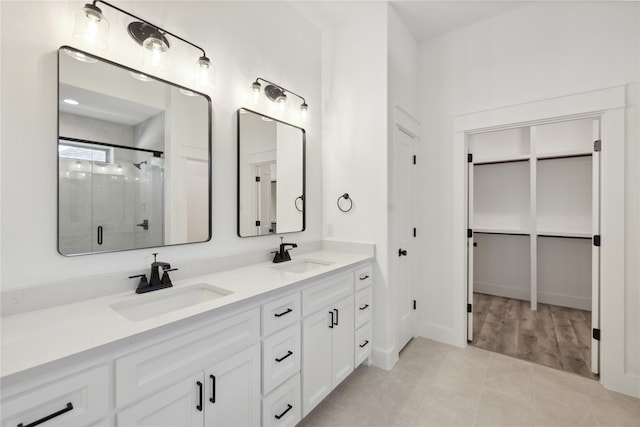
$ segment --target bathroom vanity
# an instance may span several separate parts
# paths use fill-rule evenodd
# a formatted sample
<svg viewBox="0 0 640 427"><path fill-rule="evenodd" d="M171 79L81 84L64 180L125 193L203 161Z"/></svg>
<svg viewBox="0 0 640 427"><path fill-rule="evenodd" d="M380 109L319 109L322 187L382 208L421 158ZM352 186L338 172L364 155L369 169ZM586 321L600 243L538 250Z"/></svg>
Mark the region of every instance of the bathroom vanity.
<svg viewBox="0 0 640 427"><path fill-rule="evenodd" d="M296 260L281 264L263 263L179 281L171 288L140 295L130 292L2 318L2 426L231 426L294 426L360 364L370 358L372 346L372 254L343 253L324 250L298 256Z"/></svg>

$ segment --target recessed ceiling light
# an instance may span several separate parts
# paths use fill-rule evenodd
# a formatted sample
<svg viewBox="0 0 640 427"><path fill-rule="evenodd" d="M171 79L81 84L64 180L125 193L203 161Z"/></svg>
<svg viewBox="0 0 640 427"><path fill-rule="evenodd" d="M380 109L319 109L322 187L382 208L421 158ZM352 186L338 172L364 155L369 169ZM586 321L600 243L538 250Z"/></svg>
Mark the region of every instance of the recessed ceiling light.
<svg viewBox="0 0 640 427"><path fill-rule="evenodd" d="M79 102L73 99L67 98L68 99L64 99L63 102L72 105L79 105Z"/></svg>

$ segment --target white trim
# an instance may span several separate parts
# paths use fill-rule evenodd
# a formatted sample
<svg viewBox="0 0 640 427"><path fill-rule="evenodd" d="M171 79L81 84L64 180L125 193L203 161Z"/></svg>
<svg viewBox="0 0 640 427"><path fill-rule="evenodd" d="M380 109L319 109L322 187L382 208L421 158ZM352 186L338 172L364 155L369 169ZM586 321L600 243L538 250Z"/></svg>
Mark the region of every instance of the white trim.
<svg viewBox="0 0 640 427"><path fill-rule="evenodd" d="M474 130L482 129L486 131L494 127L519 127L527 123L535 121L562 117L573 118L579 115L600 112L613 109L625 107L625 86L616 87L537 101L495 109L454 116L453 125L453 131L470 133Z"/></svg>
<svg viewBox="0 0 640 427"><path fill-rule="evenodd" d="M452 170L453 176L453 276L453 326L448 336L443 336L442 341L466 345L466 311L463 303L467 300L466 265L467 261L466 234L467 225L466 212L465 154L467 135L481 130L486 131L497 127L507 128L544 121L574 118L580 116L602 118L601 187L601 302L600 324L602 333L601 342L600 381L606 388L640 397L640 377L625 372L624 309L624 260L625 256L624 207L625 92L625 86L611 88L582 93L479 112L455 116L453 121L454 139Z"/></svg>
<svg viewBox="0 0 640 427"><path fill-rule="evenodd" d="M392 369L399 359L398 355L398 351L394 345L388 349L383 349L374 346L372 350L372 354L370 359L370 363L374 366L388 371Z"/></svg>

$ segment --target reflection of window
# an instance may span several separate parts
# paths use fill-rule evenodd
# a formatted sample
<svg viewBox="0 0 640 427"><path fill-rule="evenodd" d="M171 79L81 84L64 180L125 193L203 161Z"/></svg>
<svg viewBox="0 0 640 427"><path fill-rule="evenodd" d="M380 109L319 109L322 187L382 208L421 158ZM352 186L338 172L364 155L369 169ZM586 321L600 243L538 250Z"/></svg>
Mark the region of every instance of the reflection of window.
<svg viewBox="0 0 640 427"><path fill-rule="evenodd" d="M92 161L106 163L111 162L112 156L112 148L104 146L87 143L65 141L61 140L58 145L59 149L59 158L67 158L71 159Z"/></svg>

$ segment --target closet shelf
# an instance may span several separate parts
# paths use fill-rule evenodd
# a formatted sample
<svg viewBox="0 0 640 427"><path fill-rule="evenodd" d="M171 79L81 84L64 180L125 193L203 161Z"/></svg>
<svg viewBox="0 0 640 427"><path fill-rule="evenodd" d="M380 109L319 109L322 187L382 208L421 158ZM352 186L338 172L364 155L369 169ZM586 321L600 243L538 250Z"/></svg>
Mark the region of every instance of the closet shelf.
<svg viewBox="0 0 640 427"><path fill-rule="evenodd" d="M526 154L527 155L505 156L501 156L489 157L474 159L473 162L474 165L481 165L488 164L505 163L527 161L530 159L530 155Z"/></svg>
<svg viewBox="0 0 640 427"><path fill-rule="evenodd" d="M535 157L539 160L543 160L558 159L576 157L582 157L591 156L593 153L590 151L560 151L562 152L541 153L537 153Z"/></svg>
<svg viewBox="0 0 640 427"><path fill-rule="evenodd" d="M537 236L544 237L555 237L576 238L592 238L593 234L589 231L577 231L555 230L537 230L536 232Z"/></svg>
<svg viewBox="0 0 640 427"><path fill-rule="evenodd" d="M503 227L474 227L473 230L474 233L491 234L499 234L518 235L522 235L526 236L530 235L529 230L513 228Z"/></svg>

